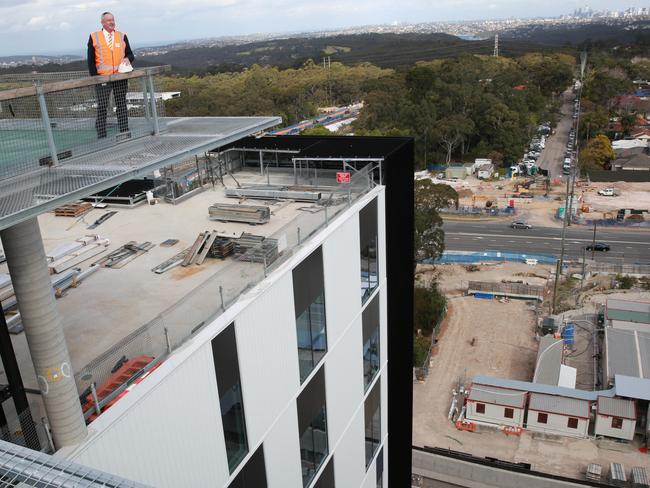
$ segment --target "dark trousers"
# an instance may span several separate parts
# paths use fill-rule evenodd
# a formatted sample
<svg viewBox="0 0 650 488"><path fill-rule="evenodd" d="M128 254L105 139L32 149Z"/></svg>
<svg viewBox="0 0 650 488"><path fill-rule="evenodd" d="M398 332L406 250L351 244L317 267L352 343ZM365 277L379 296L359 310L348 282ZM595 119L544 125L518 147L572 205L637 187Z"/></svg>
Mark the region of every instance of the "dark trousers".
<svg viewBox="0 0 650 488"><path fill-rule="evenodd" d="M97 110L96 127L98 138L105 138L107 135L106 123L107 119L107 109L111 91L113 92L116 108L119 132L124 132L128 131L128 117L126 99L126 95L128 87L128 80L121 80L117 81L96 85L97 105Z"/></svg>

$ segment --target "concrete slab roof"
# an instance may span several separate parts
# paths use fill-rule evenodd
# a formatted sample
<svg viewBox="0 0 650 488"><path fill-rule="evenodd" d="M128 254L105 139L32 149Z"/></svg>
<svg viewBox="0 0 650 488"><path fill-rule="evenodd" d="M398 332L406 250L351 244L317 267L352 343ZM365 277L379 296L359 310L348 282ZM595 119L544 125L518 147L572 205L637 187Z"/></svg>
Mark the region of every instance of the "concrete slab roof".
<svg viewBox="0 0 650 488"><path fill-rule="evenodd" d="M575 398L571 398L557 395L550 395L539 393L530 393L529 408L531 410L584 418L589 418L589 401Z"/></svg>
<svg viewBox="0 0 650 488"><path fill-rule="evenodd" d="M599 397L597 401L597 413L602 415L611 416L629 419L636 420L636 413L635 402L632 400L617 398Z"/></svg>
<svg viewBox="0 0 650 488"><path fill-rule="evenodd" d="M111 241L105 252L78 264L83 272L95 261L131 241L153 243L154 247L120 269L101 268L56 301L61 316L74 372L81 392L87 385L82 378L87 371L110 370L123 355L130 357L146 354L156 355L165 345L164 327L168 330L171 343L175 348L197 328L220 312L221 292L226 306L238 299L241 294L264 278L263 263L245 261L231 255L224 259L207 258L202 265L179 266L162 274L153 273L152 269L191 246L200 232L208 230L235 237L245 233L278 239L278 250L295 247L297 242L296 230L300 227L303 243L326 223L324 206L290 200L247 200L247 205L262 205L270 208L271 218L268 223L252 226L246 223L214 221L209 218L208 208L215 203L237 204L237 199L226 197L226 187L216 184L175 205L160 202L154 205L143 204L132 208L110 207L106 210L94 209L79 218L59 217L47 212L38 218L46 252L88 234L97 234ZM332 204L327 207L329 223L347 208L347 190L336 186L335 172L319 171L319 185L309 187L309 191L319 191ZM24 334L11 335L25 387L38 388L29 352ZM267 175L260 176L258 168L235 171L236 180L244 187L258 185L267 186ZM270 183L287 188L294 184L294 174L283 169L270 175ZM94 230L86 228L108 210L117 210L116 214ZM367 192L355 186L351 186L353 202ZM228 188L235 187L234 180L224 175L224 181ZM170 238L179 242L170 247L159 245ZM298 182L306 190L310 181L301 177ZM0 276L7 272L7 262L0 264ZM95 375L93 380L100 384L103 380Z"/></svg>

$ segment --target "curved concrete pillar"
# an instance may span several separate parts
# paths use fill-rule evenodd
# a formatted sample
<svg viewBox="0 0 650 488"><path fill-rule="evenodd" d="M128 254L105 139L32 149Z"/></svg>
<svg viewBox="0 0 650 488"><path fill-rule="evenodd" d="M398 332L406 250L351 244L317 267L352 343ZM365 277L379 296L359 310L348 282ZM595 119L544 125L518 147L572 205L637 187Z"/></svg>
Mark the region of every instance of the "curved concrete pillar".
<svg viewBox="0 0 650 488"><path fill-rule="evenodd" d="M25 333L51 429L56 448L77 444L84 440L87 434L87 428L82 413L62 325L62 318L58 313L37 219L34 218L1 231L0 233Z"/></svg>

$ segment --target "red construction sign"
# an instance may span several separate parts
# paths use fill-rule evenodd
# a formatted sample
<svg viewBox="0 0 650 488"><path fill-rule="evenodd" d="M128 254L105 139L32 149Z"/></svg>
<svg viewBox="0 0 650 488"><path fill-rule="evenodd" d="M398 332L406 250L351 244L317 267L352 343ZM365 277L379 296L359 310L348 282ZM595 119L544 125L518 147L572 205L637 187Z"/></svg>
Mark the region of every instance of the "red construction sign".
<svg viewBox="0 0 650 488"><path fill-rule="evenodd" d="M350 183L351 179L351 173L349 172L337 172L336 175L336 179L337 183Z"/></svg>

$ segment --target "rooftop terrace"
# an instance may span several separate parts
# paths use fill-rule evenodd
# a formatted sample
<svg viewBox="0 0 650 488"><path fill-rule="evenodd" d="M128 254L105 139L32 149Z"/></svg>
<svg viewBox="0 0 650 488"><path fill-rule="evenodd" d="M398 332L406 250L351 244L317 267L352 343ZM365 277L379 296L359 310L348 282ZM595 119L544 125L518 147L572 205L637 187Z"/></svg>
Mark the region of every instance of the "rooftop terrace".
<svg viewBox="0 0 650 488"><path fill-rule="evenodd" d="M261 175L258 169L234 168L232 174L224 176L224 184L217 182L176 205L166 203L161 199L154 205L145 204L131 208L94 209L79 218L60 217L51 212L41 214L39 221L46 252L93 233L111 241L105 251L75 266L83 272L98 260L131 241L138 243L150 242L155 246L118 269L103 267L82 281L77 288L69 288L57 302L64 324L64 329L79 393L83 392L92 382L102 385L122 357L133 358L141 355L162 358L184 342L292 255L293 251L315 233L326 226L351 204L373 188L371 173L374 167L370 166L353 173L350 184L336 184L335 170L304 170L302 176L281 168ZM200 265L177 266L161 274L151 270L191 246L199 233L207 230L218 232L220 236L238 237L245 233L260 235L277 243L278 258L269 262L255 262L255 248L242 255L231 255L223 259L209 257ZM237 204L238 200L225 195L238 189L235 181L244 189L284 191L293 188L306 193L320 194L319 201L307 202L281 198L247 199L245 205L267 206L271 213L269 222L261 225L210 220L207 208L216 203ZM26 388L38 388L24 334L16 334L12 339ZM116 210L116 214L95 229L89 230L88 225L107 212ZM168 239L179 240L170 247L160 245ZM0 265L0 275L8 272L5 263Z"/></svg>

